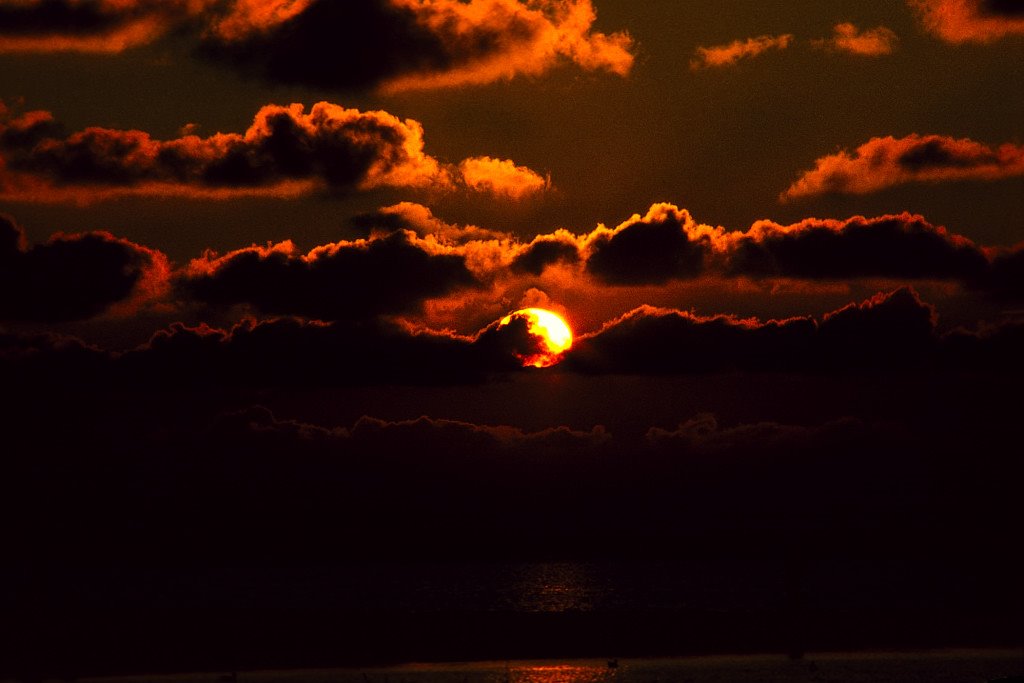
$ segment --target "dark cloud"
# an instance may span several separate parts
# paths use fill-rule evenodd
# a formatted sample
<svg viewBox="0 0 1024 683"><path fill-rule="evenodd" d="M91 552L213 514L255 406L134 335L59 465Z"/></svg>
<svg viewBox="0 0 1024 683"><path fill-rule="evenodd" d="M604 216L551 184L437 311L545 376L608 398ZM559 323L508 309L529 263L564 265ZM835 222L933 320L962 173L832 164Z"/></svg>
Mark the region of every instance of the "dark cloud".
<svg viewBox="0 0 1024 683"><path fill-rule="evenodd" d="M358 319L382 314L411 312L419 309L424 300L479 284L460 255L432 252L409 233L401 231L363 241L331 244L319 247L308 254L300 254L289 244L266 248L254 247L194 261L179 275L178 289L187 298L212 305L248 304L265 313L303 316L326 320Z"/></svg>
<svg viewBox="0 0 1024 683"><path fill-rule="evenodd" d="M4 0L0 5L0 52L62 52L67 51L113 53L153 41L171 27L184 21L190 13L190 8L199 9L199 3L177 0L158 1L150 0L92 0L85 2L74 0Z"/></svg>
<svg viewBox="0 0 1024 683"><path fill-rule="evenodd" d="M981 0L980 5L981 11L986 14L1001 16L1008 16L1013 17L1020 16L1024 16L1024 4L1019 0Z"/></svg>
<svg viewBox="0 0 1024 683"><path fill-rule="evenodd" d="M248 320L227 331L202 327L190 328L179 324L156 334L149 343L112 360L117 376L128 383L153 381L175 385L270 386L319 387L326 386L375 385L457 384L483 381L496 359L483 355L470 339L441 333L414 332L396 324L370 321L354 323L317 323L285 318L258 323Z"/></svg>
<svg viewBox="0 0 1024 683"><path fill-rule="evenodd" d="M0 334L0 368L12 386L40 388L105 386L126 388L291 387L455 385L481 383L498 374L525 372L516 354L538 340L518 325L490 326L472 338L441 332L412 329L405 325L381 320L347 321L328 323L281 318L258 322L248 319L227 330L201 325L193 328L178 322L154 334L146 344L125 352L104 351L69 337L8 332Z"/></svg>
<svg viewBox="0 0 1024 683"><path fill-rule="evenodd" d="M584 373L636 373L657 375L679 373L776 372L914 371L927 368L977 367L989 347L994 354L987 366L1009 372L1019 372L1022 363L1002 353L1007 335L1012 338L1017 327L1008 322L1001 332L938 334L935 311L911 289L905 287L826 314L820 322L808 317L764 322L741 320L726 316L702 317L687 312L643 307L629 313L592 334L580 338L565 360L568 367Z"/></svg>
<svg viewBox="0 0 1024 683"><path fill-rule="evenodd" d="M417 21L416 13L409 7L400 7L387 0L351 0L344 2L314 0L305 10L285 21L261 31L243 32L236 36L208 35L201 52L212 59L220 60L274 81L330 88L359 88L373 86L400 73L443 70L451 66L458 48L471 48L472 44L447 47L442 38ZM488 41L481 35L478 50L485 51Z"/></svg>
<svg viewBox="0 0 1024 683"><path fill-rule="evenodd" d="M710 250L709 240L703 236L690 233L696 225L688 212L666 204L654 205L645 217L636 216L613 230L599 229L589 237L589 251L586 261L586 270L605 283L615 285L662 284L674 279L694 278L702 272L705 256Z"/></svg>
<svg viewBox="0 0 1024 683"><path fill-rule="evenodd" d="M957 282L967 288L1007 299L1021 298L1024 263L1019 257L1022 248L985 248L918 215L905 213L872 217L854 216L845 220L810 218L785 226L767 220L755 222L747 231L728 231L695 222L687 211L669 204L653 205L645 218L635 217L612 230L602 226L582 237L585 269L605 284L664 284L673 280L690 280L707 274L724 277L781 278L804 280L841 280L879 278L908 281L928 280ZM551 235L534 240L534 246L547 239L559 247L548 247L553 253L533 256L529 250L524 252L522 265L513 261L513 268L529 264L534 272L564 253L565 260L573 260L572 243Z"/></svg>
<svg viewBox="0 0 1024 683"><path fill-rule="evenodd" d="M940 340L936 331L937 317L933 308L922 301L914 290L905 287L886 294L879 294L859 304L851 304L825 315L817 329L814 349L823 366L856 367L878 369L916 368L926 364L932 359L934 351Z"/></svg>
<svg viewBox="0 0 1024 683"><path fill-rule="evenodd" d="M191 135L165 141L155 140L143 131L91 128L65 135L47 112L30 112L19 117L0 108L0 157L5 167L0 175L0 192L9 196L40 201L60 199L67 195L87 200L115 194L175 194L215 197L237 194L296 194L318 188L346 191L384 186L419 187L430 185L449 187L452 180L436 159L423 153L423 128L413 120L403 121L383 111L363 112L320 101L307 112L298 104L287 107L268 105L260 109L245 134L229 133L203 138Z"/></svg>
<svg viewBox="0 0 1024 683"><path fill-rule="evenodd" d="M22 230L8 217L0 215L0 311L0 319L45 322L79 320L95 316L136 295L154 294L165 284L168 268L165 257L160 253L103 232L72 235L57 234L46 243L27 248Z"/></svg>
<svg viewBox="0 0 1024 683"><path fill-rule="evenodd" d="M606 325L596 333L579 338L565 360L568 367L587 373L630 373L657 374L726 372L740 369L753 370L791 369L795 361L810 351L816 328L815 322L808 317L762 323L755 323L726 316L700 317L688 312L641 307Z"/></svg>
<svg viewBox="0 0 1024 683"><path fill-rule="evenodd" d="M0 365L13 386L88 386L96 382L111 386L220 387L302 387L477 384L512 373L550 372L522 367L521 359L545 350L542 340L530 332L525 319L513 317L508 324L493 323L471 337L411 328L405 324L376 319L327 323L286 318L258 322L246 320L229 330L176 324L155 334L147 344L125 353L109 353L67 338L8 333L0 337ZM809 317L762 322L724 316L702 317L688 312L642 307L577 340L556 371L587 374L698 375L738 372L816 374L901 373L971 369L1015 377L1024 367L1016 348L1023 326L1013 320L975 330L936 331L935 310L906 287L829 313L819 321Z"/></svg>
<svg viewBox="0 0 1024 683"><path fill-rule="evenodd" d="M43 0L36 2L0 3L0 30L7 35L29 35L47 32L60 33L99 33L113 28L126 22L131 16L124 13L111 11L110 7L95 2L89 3L73 2L69 0Z"/></svg>
<svg viewBox="0 0 1024 683"><path fill-rule="evenodd" d="M969 241L932 225L919 215L901 214L869 218L857 216L844 221L809 219L785 227L766 222L758 223L730 246L727 269L729 274L759 277L782 277L816 279L842 279L879 277L899 279L932 279L976 282L990 267L989 261L981 249Z"/></svg>
<svg viewBox="0 0 1024 683"><path fill-rule="evenodd" d="M350 88L382 85L391 90L419 89L493 82L523 73L543 73L562 60L571 61L588 70L601 69L624 75L632 68L631 40L623 33L608 35L590 30L596 16L590 0L563 3L546 0L524 3L513 0L476 0L472 3L444 0L428 3L414 3L397 0L362 0L340 3L329 0L313 0L278 18L266 10L246 11L238 5L209 31L202 50L211 57L227 61L275 81L331 88ZM552 36L559 36L555 45L549 42Z"/></svg>
<svg viewBox="0 0 1024 683"><path fill-rule="evenodd" d="M575 243L548 236L542 236L535 239L520 253L513 260L510 266L512 270L539 276L549 266L559 263L577 263L580 259L579 250Z"/></svg>
<svg viewBox="0 0 1024 683"><path fill-rule="evenodd" d="M0 52L47 52L68 51L112 53L151 43L172 31L193 41L202 55L276 82L345 90L381 86L394 91L490 83L524 74L537 75L567 61L587 70L606 70L625 77L633 63L631 38L624 33L607 34L591 30L596 16L591 0L533 0L524 3L517 0L437 0L427 3L404 0L303 0L296 2L285 0L91 0L85 3L68 0L1 0L0 5Z"/></svg>
<svg viewBox="0 0 1024 683"><path fill-rule="evenodd" d="M982 286L998 298L1017 301L1024 300L1024 246L1019 245L1012 249L997 251L992 258L992 265L989 272L982 282Z"/></svg>

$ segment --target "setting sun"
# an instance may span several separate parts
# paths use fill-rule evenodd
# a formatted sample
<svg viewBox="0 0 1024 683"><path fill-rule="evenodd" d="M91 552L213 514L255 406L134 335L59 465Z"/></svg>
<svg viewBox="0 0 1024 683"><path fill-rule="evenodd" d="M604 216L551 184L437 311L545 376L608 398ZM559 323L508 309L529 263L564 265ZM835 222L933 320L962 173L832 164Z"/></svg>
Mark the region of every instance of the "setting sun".
<svg viewBox="0 0 1024 683"><path fill-rule="evenodd" d="M515 318L522 318L526 321L528 331L542 340L544 348L529 354L517 354L524 366L543 367L548 367L559 362L564 352L571 348L573 339L572 332L564 319L554 312L540 308L528 308L518 310L504 317L499 323L499 327L507 325Z"/></svg>

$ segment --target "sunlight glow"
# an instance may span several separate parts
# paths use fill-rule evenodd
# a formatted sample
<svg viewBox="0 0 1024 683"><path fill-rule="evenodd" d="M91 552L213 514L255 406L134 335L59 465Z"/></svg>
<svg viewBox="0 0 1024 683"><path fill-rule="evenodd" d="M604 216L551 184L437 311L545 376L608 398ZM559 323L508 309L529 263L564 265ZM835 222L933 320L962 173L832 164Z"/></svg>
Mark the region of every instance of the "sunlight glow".
<svg viewBox="0 0 1024 683"><path fill-rule="evenodd" d="M517 354L524 366L543 367L548 367L555 364L561 360L562 354L571 348L573 339L572 333L566 321L559 315L549 310L538 308L526 308L514 312L504 317L499 323L499 327L509 324L515 316L527 319L528 331L542 340L545 348L539 353L524 355Z"/></svg>

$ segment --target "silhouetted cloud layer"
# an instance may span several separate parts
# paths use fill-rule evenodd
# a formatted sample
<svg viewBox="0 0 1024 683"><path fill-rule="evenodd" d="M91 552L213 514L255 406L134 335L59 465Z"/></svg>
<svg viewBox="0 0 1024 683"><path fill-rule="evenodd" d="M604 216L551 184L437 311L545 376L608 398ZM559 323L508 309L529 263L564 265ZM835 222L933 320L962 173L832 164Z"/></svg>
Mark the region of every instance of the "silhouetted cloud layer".
<svg viewBox="0 0 1024 683"><path fill-rule="evenodd" d="M1024 35L1024 10L1017 0L908 0L908 4L917 11L926 29L946 41L953 43L975 42L986 43L995 41L1005 37Z"/></svg>
<svg viewBox="0 0 1024 683"><path fill-rule="evenodd" d="M635 309L593 333L579 338L565 361L570 369L587 373L624 373L661 374L748 371L754 372L885 371L988 366L1020 371L1020 359L1006 353L1006 340L1018 338L1022 325L1015 323L974 333L937 334L934 308L922 302L914 290L902 288L827 314L819 322L808 316L763 322L722 315L706 317L683 311L662 309L646 306ZM973 355L984 347L989 353Z"/></svg>
<svg viewBox="0 0 1024 683"><path fill-rule="evenodd" d="M24 334L9 332L0 335L0 365L11 385L89 387L98 382L105 386L180 387L232 386L253 387L318 387L368 385L443 385L480 383L497 373L525 372L519 357L543 348L543 340L528 329L524 319L500 327L496 321L471 336L431 330L382 319L330 322L308 321L292 318L279 318L262 321L244 320L228 330L202 325L191 327L178 322L154 334L147 343L126 352L112 352L84 344L75 338L52 334Z"/></svg>
<svg viewBox="0 0 1024 683"><path fill-rule="evenodd" d="M18 115L0 105L0 197L31 201L94 200L132 194L224 198L253 195L290 196L314 191L351 192L383 187L414 188L449 191L459 187L515 199L545 190L548 183L534 172L511 161L483 157L466 159L459 168L444 164L424 152L423 128L416 120L402 120L384 111L363 112L320 101L307 112L301 104L263 106L245 133L220 133L203 138L192 134L161 142L143 131L91 128L68 134L49 112L35 111Z"/></svg>
<svg viewBox="0 0 1024 683"><path fill-rule="evenodd" d="M726 261L725 269L729 274L756 277L782 277L816 279L871 278L958 280L973 284L981 282L992 265L984 251L969 240L931 224L921 216L904 213L870 218L857 216L844 220L808 218L798 223L785 226L768 221L759 221L744 233L734 233L725 249Z"/></svg>
<svg viewBox="0 0 1024 683"><path fill-rule="evenodd" d="M331 88L382 87L392 91L471 85L543 73L562 63L572 63L585 70L602 70L625 76L633 65L632 42L626 33L605 34L591 29L597 15L591 0L473 0L464 3L458 0L297 0L98 0L89 3L70 0L0 0L0 52L118 52L151 42L172 31L196 40L205 55L278 82Z"/></svg>
<svg viewBox="0 0 1024 683"><path fill-rule="evenodd" d="M470 337L383 320L343 321L329 323L283 318L257 322L247 319L229 330L176 324L155 334L147 344L123 353L108 352L59 335L27 335L8 332L0 337L0 364L11 386L155 386L325 387L359 385L440 385L481 383L499 374L539 371L523 368L519 358L543 348L543 340L531 333L522 318L502 326L496 321ZM805 373L907 372L969 369L1014 374L1024 370L1018 351L1024 324L1012 321L971 331L937 332L935 311L911 289L903 288L834 311L817 320L807 316L764 322L727 316L701 316L682 311L642 306L577 339L560 367L567 371L588 374L704 374L739 371Z"/></svg>
<svg viewBox="0 0 1024 683"><path fill-rule="evenodd" d="M736 40L727 44L704 47L698 47L690 63L691 70L706 68L731 66L742 60L755 57L769 50L785 50L792 42L793 34L773 35L764 35L743 40Z"/></svg>
<svg viewBox="0 0 1024 683"><path fill-rule="evenodd" d="M909 539L946 548L959 537L951 528L993 534L1002 550L1020 518L1012 513L1021 467L1014 453L1005 409L991 425L993 396L982 396L977 410L962 396L948 408L921 390L923 405L909 404L896 424L850 416L806 423L782 421L720 421L710 415L680 415L678 427L655 425L635 436L607 432L603 427L530 429L439 418L395 419L364 417L337 426L278 416L264 407L247 405L191 411L144 394L116 404L78 406L58 400L56 414L14 406L3 473L17 483L8 501L21 507L42 496L53 497L46 513L17 518L19 533L8 536L16 553L36 548L81 562L124 558L184 562L207 566L263 559L293 563L345 558L480 558L489 554L587 556L600 552L631 559L636 551L663 553L724 552L735 563L736 551L780 552L819 533L838 549L861 556L864 546L848 547L859 538L888 539L903 548ZM957 417L949 422L920 423L921 415L937 409Z"/></svg>
<svg viewBox="0 0 1024 683"><path fill-rule="evenodd" d="M844 151L816 159L814 169L806 172L780 196L785 200L830 193L865 194L908 183L932 183L965 180L994 180L1024 175L1024 146L1007 143L995 148L966 138L959 139L943 136L913 134L899 139L891 137L873 138L856 149L853 154Z"/></svg>
<svg viewBox="0 0 1024 683"><path fill-rule="evenodd" d="M27 248L23 231L11 218L0 215L0 319L45 322L79 320L97 315L134 297L156 296L166 287L169 267L163 254L104 232L76 234L56 234L46 243Z"/></svg>
<svg viewBox="0 0 1024 683"><path fill-rule="evenodd" d="M320 246L304 255L290 242L264 247L251 247L219 256L212 254L192 261L178 277L179 291L188 299L215 305L249 304L264 313L294 315L330 320L365 318L388 313L405 313L417 310L424 300L480 284L467 268L464 256L448 253L403 231L353 242L341 242Z"/></svg>

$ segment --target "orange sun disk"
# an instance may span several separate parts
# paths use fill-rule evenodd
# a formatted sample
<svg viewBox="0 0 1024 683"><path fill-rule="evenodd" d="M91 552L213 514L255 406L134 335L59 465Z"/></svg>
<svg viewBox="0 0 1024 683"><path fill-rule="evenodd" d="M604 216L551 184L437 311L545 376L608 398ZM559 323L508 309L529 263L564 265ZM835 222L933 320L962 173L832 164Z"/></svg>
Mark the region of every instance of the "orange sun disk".
<svg viewBox="0 0 1024 683"><path fill-rule="evenodd" d="M549 310L538 308L528 308L518 310L504 317L499 323L499 327L509 324L514 317L526 318L528 332L542 339L544 348L538 352L529 354L515 354L525 366L531 366L540 368L552 366L560 361L564 352L571 348L573 339L572 333L566 321L559 315Z"/></svg>

